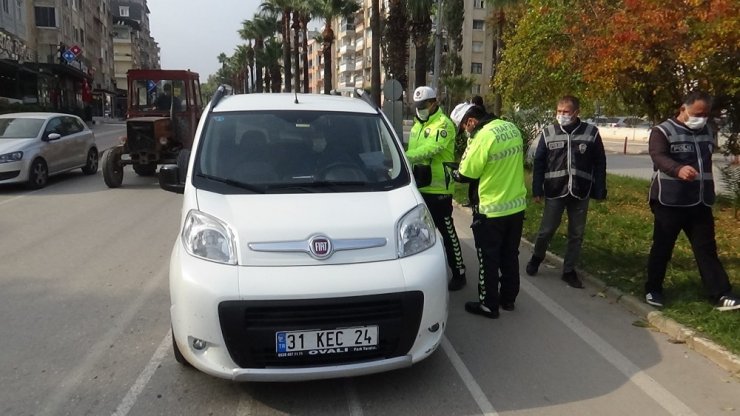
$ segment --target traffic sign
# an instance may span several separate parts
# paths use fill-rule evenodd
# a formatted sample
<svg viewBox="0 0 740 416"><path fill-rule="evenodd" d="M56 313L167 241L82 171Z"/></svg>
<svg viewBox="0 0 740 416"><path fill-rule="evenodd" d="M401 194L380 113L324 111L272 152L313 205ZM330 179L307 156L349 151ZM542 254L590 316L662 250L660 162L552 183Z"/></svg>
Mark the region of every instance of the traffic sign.
<svg viewBox="0 0 740 416"><path fill-rule="evenodd" d="M76 57L74 53L69 50L65 50L62 54L62 57L69 63L70 63L75 60Z"/></svg>
<svg viewBox="0 0 740 416"><path fill-rule="evenodd" d="M77 45L73 45L69 50L76 56L77 56L82 53L82 49Z"/></svg>

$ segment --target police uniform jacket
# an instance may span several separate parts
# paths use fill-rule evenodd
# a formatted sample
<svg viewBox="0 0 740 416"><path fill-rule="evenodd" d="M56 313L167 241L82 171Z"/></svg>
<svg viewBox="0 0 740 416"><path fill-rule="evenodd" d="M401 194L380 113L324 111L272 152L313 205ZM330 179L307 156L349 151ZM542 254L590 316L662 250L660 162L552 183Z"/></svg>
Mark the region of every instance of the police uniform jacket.
<svg viewBox="0 0 740 416"><path fill-rule="evenodd" d="M406 155L410 162L415 165L417 164L430 165L432 172L432 180L430 185L420 188L419 192L430 194L452 194L454 190L454 182L451 178L449 171L442 162L455 162L454 152L456 128L454 124L444 113L441 108L437 107L436 111L430 115L426 121L422 121L415 116L415 122L410 132L408 148Z"/></svg>
<svg viewBox="0 0 740 416"><path fill-rule="evenodd" d="M660 124L652 129L649 140L649 152L654 165L654 172L650 188L650 201L657 201L663 205L683 207L703 204L711 207L715 200L714 182L712 172L713 134L707 125L696 131L690 129L674 118ZM678 178L678 171L685 165L691 166L699 173L694 180L685 181Z"/></svg>
<svg viewBox="0 0 740 416"><path fill-rule="evenodd" d="M579 199L585 199L591 197L595 199L605 199L607 195L606 182L606 158L603 144L596 126L577 119L572 125L562 126L555 124L547 126L541 134L534 157L532 191L534 197L545 197L551 199L565 197L569 195Z"/></svg>

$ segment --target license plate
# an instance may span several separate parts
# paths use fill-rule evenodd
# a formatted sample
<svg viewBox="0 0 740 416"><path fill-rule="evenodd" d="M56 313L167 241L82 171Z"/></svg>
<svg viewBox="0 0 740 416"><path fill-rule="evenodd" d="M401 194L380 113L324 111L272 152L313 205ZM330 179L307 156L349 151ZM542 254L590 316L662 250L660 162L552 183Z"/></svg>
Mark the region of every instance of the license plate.
<svg viewBox="0 0 740 416"><path fill-rule="evenodd" d="M378 326L361 326L355 327L327 330L297 331L276 332L276 353L286 353L303 351L324 350L332 349L338 352L347 352L354 351L358 348L378 346Z"/></svg>

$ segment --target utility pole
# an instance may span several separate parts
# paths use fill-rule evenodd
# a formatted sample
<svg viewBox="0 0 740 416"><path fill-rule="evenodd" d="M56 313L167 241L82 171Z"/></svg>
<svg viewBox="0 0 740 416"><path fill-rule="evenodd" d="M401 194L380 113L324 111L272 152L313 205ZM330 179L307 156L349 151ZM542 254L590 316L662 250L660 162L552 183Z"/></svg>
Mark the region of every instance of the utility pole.
<svg viewBox="0 0 740 416"><path fill-rule="evenodd" d="M437 14L435 35L435 39L434 66L434 70L432 82L432 88L436 91L438 91L438 87L439 77L441 70L440 68L441 64L441 49L442 37L441 28L442 10L443 0L437 0Z"/></svg>

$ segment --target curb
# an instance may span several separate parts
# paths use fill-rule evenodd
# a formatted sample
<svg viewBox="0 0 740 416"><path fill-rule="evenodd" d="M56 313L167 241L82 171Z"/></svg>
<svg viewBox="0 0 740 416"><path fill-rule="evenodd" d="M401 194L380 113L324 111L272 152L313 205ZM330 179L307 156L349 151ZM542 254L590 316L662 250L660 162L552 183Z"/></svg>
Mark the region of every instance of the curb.
<svg viewBox="0 0 740 416"><path fill-rule="evenodd" d="M578 268L578 275L592 286L601 288L600 293L622 305L631 312L646 319L651 326L670 337L671 342L682 344L702 355L723 369L727 371L735 378L740 379L740 357L691 329L666 316L661 312L632 295L627 294L616 288L609 286L601 280ZM546 260L561 266L565 260L547 250ZM534 244L522 237L521 242L532 251Z"/></svg>

